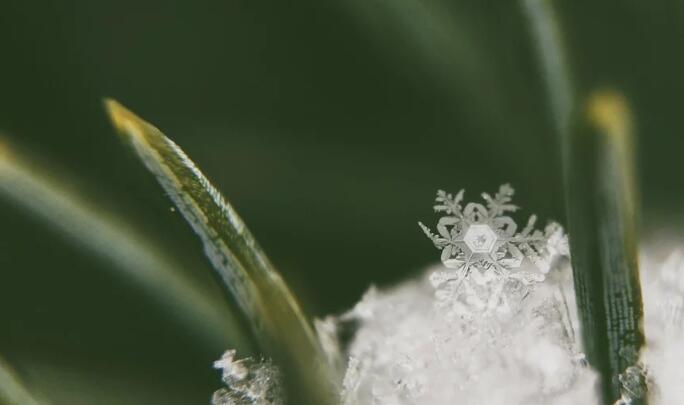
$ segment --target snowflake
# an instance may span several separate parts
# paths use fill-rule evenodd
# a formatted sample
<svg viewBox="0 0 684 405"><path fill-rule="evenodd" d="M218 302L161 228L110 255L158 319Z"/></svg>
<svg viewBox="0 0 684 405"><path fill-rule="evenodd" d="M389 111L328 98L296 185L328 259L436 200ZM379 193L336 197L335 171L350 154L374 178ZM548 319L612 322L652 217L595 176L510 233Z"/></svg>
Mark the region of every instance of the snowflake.
<svg viewBox="0 0 684 405"><path fill-rule="evenodd" d="M480 312L494 309L508 311L511 299L522 301L529 292L530 286L544 280L556 256L568 254L567 240L559 224L551 223L542 231L535 229L536 216L532 215L523 229L518 232L518 224L508 215L519 208L511 203L514 191L510 185L504 183L494 196L482 193L485 204L471 202L462 207L464 190L459 191L455 196L441 190L437 192L435 211L444 214L437 223L437 235L419 221L420 226L436 247L442 251L441 260L446 267L457 271L434 273L431 278L433 285L439 289L436 294L439 302L456 306L459 296L464 298L463 305L471 310L476 309ZM523 266L525 259L533 266Z"/></svg>

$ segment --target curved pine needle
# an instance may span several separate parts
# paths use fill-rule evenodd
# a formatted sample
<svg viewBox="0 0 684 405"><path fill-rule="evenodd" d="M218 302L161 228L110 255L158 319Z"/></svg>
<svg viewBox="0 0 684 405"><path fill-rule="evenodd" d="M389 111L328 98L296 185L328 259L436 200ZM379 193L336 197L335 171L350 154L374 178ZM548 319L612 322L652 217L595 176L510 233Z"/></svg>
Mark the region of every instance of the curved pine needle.
<svg viewBox="0 0 684 405"><path fill-rule="evenodd" d="M62 181L49 180L49 171L28 163L0 143L0 196L7 198L22 208L26 209L66 235L69 239L111 262L120 273L152 293L164 305L189 326L190 330L219 347L228 342L245 348L244 337L238 334L237 321L219 299L213 299L187 278L173 260L163 255L149 242L117 220L90 206L67 188Z"/></svg>
<svg viewBox="0 0 684 405"><path fill-rule="evenodd" d="M570 117L574 101L574 87L560 27L559 21L553 6L553 0L521 0L530 25L531 32L536 48L536 52L540 67L543 73L549 102L554 120L555 129L558 136L564 137L569 129Z"/></svg>
<svg viewBox="0 0 684 405"><path fill-rule="evenodd" d="M7 405L49 405L44 399L39 401L21 381L9 364L0 356L0 403Z"/></svg>
<svg viewBox="0 0 684 405"><path fill-rule="evenodd" d="M146 166L153 174L203 243L205 252L230 297L234 298L247 318L262 349L285 369L291 394L296 398L295 403L325 404L331 400L327 391L329 379L321 349L310 325L289 289L243 222L231 206L179 147L156 128L143 120L113 100L106 100L105 104L114 125L123 138L130 144Z"/></svg>

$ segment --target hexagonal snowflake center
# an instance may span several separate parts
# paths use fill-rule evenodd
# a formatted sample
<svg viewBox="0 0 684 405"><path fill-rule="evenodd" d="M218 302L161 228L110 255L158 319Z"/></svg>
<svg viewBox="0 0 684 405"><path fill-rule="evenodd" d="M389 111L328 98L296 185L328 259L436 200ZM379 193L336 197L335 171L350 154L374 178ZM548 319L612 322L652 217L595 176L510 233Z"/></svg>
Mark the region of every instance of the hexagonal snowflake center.
<svg viewBox="0 0 684 405"><path fill-rule="evenodd" d="M470 225L466 232L463 240L470 250L474 253L487 253L491 252L497 239L496 235L488 225L480 224L473 225Z"/></svg>

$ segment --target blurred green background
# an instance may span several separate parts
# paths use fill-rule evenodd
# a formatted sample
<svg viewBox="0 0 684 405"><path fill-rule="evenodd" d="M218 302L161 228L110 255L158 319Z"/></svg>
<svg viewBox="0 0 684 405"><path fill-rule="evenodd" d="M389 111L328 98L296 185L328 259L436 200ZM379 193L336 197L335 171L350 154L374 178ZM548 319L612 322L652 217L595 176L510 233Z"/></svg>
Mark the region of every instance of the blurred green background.
<svg viewBox="0 0 684 405"><path fill-rule="evenodd" d="M50 168L55 176L67 178L85 200L132 223L182 265L212 293L217 292L199 242L149 174L114 134L101 106L102 96L113 97L160 128L183 148L235 206L312 316L336 313L352 306L370 284L385 286L415 275L439 257L416 225L417 220L433 222L432 205L435 189L467 189L466 199L510 181L525 215L536 211L542 220L563 218L560 170L551 113L522 2L493 0L389 0L59 1L1 0L0 5L0 128L9 144ZM11 203L0 201L0 350L27 382L56 403L206 403L221 381L210 363L232 344L208 345L200 341L165 308L133 284L105 269L108 264ZM634 111L638 140L645 235L680 218L684 192L680 166L683 128L681 109L684 86L684 1L579 1L556 3L576 80L585 88L608 85L625 92Z"/></svg>

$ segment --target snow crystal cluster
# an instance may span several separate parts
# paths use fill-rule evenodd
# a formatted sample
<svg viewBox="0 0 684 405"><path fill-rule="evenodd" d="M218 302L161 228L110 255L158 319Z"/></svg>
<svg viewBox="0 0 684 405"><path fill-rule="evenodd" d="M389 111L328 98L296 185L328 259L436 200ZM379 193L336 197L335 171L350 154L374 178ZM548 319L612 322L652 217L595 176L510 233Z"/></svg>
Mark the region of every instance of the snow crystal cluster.
<svg viewBox="0 0 684 405"><path fill-rule="evenodd" d="M342 370L343 380L334 382L340 387L339 403L344 405L487 404L525 405L546 404L600 404L596 389L597 376L586 363L578 339L578 325L566 236L558 224L547 225L543 231L535 229L536 219L533 215L522 230L509 215L518 208L511 204L514 189L504 184L494 196L483 194L484 203L462 204L463 191L453 195L439 191L434 209L441 214L435 234L422 223L420 227L441 252L442 265L431 268L420 277L383 292L372 287L353 309L344 314L316 322L316 328L331 365ZM684 255L675 252L662 264L647 255L642 265L647 348L641 355L639 366L631 367L620 375L624 395L615 405L627 405L644 394L644 380L648 381L651 404L678 404L684 396L684 346L680 343L684 337ZM223 370L223 379L227 386L214 394L215 405L282 404L278 372L270 362L235 361L235 351L229 351L215 365Z"/></svg>
<svg viewBox="0 0 684 405"><path fill-rule="evenodd" d="M590 403L594 401L593 385L594 375L584 364L581 354L576 351L569 335L562 304L551 291L536 291L545 297L530 303L529 308L503 321L496 315L445 320L442 310L434 305L433 289L427 280L421 279L384 293L371 289L348 316L358 317L362 325L348 351L350 359L344 383L343 404L537 404Z"/></svg>
<svg viewBox="0 0 684 405"><path fill-rule="evenodd" d="M653 400L649 403L659 405L684 403L684 332L684 256L679 250L667 255L664 261L652 257L648 254L642 254L644 258L642 268L642 285L644 300L646 341L646 349L640 359L646 367L649 383L649 393ZM663 253L650 248L654 255Z"/></svg>
<svg viewBox="0 0 684 405"><path fill-rule="evenodd" d="M222 358L214 363L214 367L222 370L222 379L226 387L216 391L212 398L212 405L282 405L284 401L284 393L282 387L280 374L277 368L269 360L257 361L246 359L235 360L236 350L227 350Z"/></svg>
<svg viewBox="0 0 684 405"><path fill-rule="evenodd" d="M549 404L591 403L596 400L593 387L596 376L585 364L575 342L576 319L570 311L571 287L567 257L567 241L559 225L551 223L543 232L534 229L535 217L531 217L526 227L520 230L508 214L518 208L511 204L513 189L504 184L493 197L483 193L486 204L470 203L462 207L463 191L455 195L438 192L435 211L444 214L437 224L437 235L421 224L425 233L442 252L442 266L432 269L422 278L386 292L371 289L353 310L342 316L343 320L356 319L361 326L347 351L350 358L343 389L343 404Z"/></svg>

